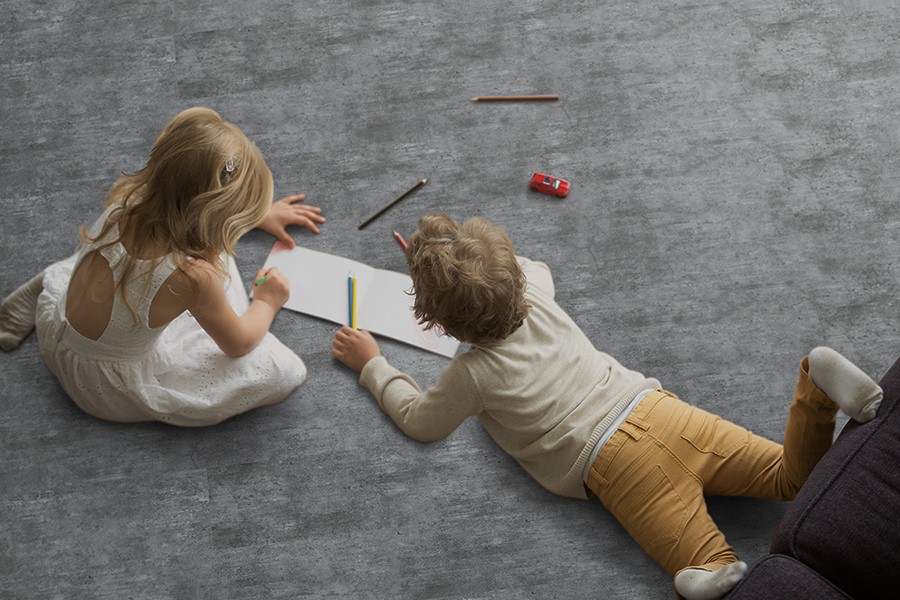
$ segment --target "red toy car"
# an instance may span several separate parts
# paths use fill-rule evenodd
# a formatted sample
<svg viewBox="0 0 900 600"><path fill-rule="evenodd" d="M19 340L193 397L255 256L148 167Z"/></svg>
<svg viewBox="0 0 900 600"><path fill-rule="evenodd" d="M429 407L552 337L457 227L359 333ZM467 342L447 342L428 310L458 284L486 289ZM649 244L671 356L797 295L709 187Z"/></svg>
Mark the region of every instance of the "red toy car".
<svg viewBox="0 0 900 600"><path fill-rule="evenodd" d="M568 181L540 173L535 172L531 179L529 187L533 190L563 198L567 196L570 190L570 185Z"/></svg>

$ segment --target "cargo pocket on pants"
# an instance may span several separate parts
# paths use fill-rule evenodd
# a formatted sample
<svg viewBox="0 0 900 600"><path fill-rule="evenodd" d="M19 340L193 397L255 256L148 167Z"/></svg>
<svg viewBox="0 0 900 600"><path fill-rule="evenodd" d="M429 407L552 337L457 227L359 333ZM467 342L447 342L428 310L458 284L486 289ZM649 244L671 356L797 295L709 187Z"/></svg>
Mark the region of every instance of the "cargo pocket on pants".
<svg viewBox="0 0 900 600"><path fill-rule="evenodd" d="M726 458L737 449L747 444L750 438L750 434L748 430L727 421L715 415L699 409L693 408L688 422L685 427L681 437L699 451L705 453L710 453L720 457Z"/></svg>

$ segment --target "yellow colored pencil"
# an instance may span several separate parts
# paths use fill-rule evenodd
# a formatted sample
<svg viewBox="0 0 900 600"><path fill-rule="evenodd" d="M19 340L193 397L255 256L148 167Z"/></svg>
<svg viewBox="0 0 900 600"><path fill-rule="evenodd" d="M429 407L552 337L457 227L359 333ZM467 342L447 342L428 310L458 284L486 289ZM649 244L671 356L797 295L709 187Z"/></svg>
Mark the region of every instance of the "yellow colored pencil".
<svg viewBox="0 0 900 600"><path fill-rule="evenodd" d="M352 280L352 313L351 328L355 330L357 327L357 280L355 275Z"/></svg>

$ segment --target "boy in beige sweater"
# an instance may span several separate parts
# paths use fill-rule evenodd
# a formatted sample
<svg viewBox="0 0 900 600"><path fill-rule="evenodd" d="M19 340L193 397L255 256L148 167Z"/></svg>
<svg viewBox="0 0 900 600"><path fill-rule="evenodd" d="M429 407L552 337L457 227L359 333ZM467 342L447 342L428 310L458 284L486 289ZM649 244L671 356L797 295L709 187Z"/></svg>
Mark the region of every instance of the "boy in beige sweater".
<svg viewBox="0 0 900 600"><path fill-rule="evenodd" d="M445 438L470 416L476 416L493 439L545 488L560 495L585 499L595 494L640 545L674 577L675 590L687 600L719 599L742 578L746 569L706 511L704 495L742 495L791 500L823 453L830 448L838 406L858 421L872 418L881 400L881 389L853 364L829 348L817 348L802 360L795 396L789 410L784 445L761 438L740 427L687 404L662 389L658 381L622 366L615 358L598 350L554 300L554 285L547 265L518 257L505 231L478 217L459 224L446 215L432 212L421 219L418 230L408 240L407 260L416 295L415 312L419 320L472 345L454 359L433 387L423 391L411 378L388 364L370 333L343 327L334 337L332 355L360 374L360 381L404 433L424 443Z"/></svg>

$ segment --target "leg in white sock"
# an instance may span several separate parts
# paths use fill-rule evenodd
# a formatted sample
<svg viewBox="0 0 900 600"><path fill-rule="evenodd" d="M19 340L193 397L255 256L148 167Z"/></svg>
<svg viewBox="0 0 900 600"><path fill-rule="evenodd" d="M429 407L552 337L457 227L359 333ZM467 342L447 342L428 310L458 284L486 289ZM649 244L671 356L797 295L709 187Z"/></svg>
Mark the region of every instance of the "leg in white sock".
<svg viewBox="0 0 900 600"><path fill-rule="evenodd" d="M878 385L853 363L829 347L816 347L809 354L809 374L815 385L827 394L840 407L843 412L855 420L862 423L874 418L883 398L883 392Z"/></svg>
<svg viewBox="0 0 900 600"><path fill-rule="evenodd" d="M687 568L678 572L674 579L674 586L677 592L687 600L717 600L731 590L744 576L748 566L740 560L713 571L702 568Z"/></svg>
<svg viewBox="0 0 900 600"><path fill-rule="evenodd" d="M31 332L35 325L35 314L38 298L43 288L43 271L10 294L0 305L0 346L5 352L15 349L27 335Z"/></svg>

